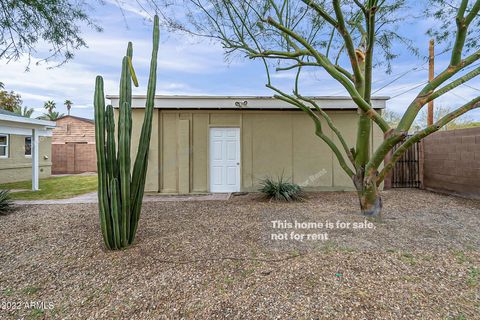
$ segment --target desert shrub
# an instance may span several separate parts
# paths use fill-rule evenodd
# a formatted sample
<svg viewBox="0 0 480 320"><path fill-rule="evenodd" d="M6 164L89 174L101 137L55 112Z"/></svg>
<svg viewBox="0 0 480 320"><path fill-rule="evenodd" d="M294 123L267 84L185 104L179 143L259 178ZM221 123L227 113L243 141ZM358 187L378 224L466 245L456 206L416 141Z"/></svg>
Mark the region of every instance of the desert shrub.
<svg viewBox="0 0 480 320"><path fill-rule="evenodd" d="M260 187L259 191L262 192L265 197L272 200L292 202L293 201L300 201L304 199L304 194L302 188L298 185L289 181L289 180L284 178L283 175L276 179L268 177L262 180L261 179Z"/></svg>
<svg viewBox="0 0 480 320"><path fill-rule="evenodd" d="M11 199L9 190L0 190L0 215L5 214L9 211L11 211L13 207L13 202Z"/></svg>

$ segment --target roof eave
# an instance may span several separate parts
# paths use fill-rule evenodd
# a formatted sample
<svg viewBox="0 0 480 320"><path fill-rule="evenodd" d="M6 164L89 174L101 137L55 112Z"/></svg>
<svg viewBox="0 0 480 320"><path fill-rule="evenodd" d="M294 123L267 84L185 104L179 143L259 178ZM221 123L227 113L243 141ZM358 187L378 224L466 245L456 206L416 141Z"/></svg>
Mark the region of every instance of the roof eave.
<svg viewBox="0 0 480 320"><path fill-rule="evenodd" d="M5 121L17 123L20 123L34 126L49 127L56 127L56 123L51 121L22 117L6 115L0 114L0 120Z"/></svg>
<svg viewBox="0 0 480 320"><path fill-rule="evenodd" d="M154 107L157 109L168 110L242 110L297 110L298 108L286 102L273 97L261 96L162 96L156 95ZM351 97L341 96L325 96L321 97L310 97L314 100L326 110L356 110L357 108ZM146 101L146 95L133 95L132 108L144 108ZM371 99L373 109L384 109L386 106L386 101L388 97L375 97ZM107 98L111 100L111 104L118 109L119 96L115 95L108 95Z"/></svg>
<svg viewBox="0 0 480 320"><path fill-rule="evenodd" d="M276 100L276 98L272 96L234 96L224 95L226 96L218 95L214 96L202 95L197 96L189 95L156 95L154 99L184 99L188 100L201 99L209 99L213 100L220 99L230 99L234 100L243 99L255 99ZM352 100L351 96L309 96L306 98L317 100ZM388 100L391 98L388 96L373 96L370 100ZM132 99L146 99L147 95L132 95ZM119 99L119 95L106 95L106 99Z"/></svg>

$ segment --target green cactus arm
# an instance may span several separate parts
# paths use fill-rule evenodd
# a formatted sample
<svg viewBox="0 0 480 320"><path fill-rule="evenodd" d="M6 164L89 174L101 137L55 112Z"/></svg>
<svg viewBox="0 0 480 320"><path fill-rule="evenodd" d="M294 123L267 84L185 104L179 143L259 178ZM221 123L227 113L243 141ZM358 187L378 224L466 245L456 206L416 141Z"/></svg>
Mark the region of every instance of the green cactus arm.
<svg viewBox="0 0 480 320"><path fill-rule="evenodd" d="M118 179L114 178L110 181L111 187L110 186L111 194L111 212L113 224L113 245L115 249L119 249L123 247L121 239L120 222L120 201L118 183Z"/></svg>
<svg viewBox="0 0 480 320"><path fill-rule="evenodd" d="M147 167L144 167L140 177L139 183L139 187L134 199L132 199L132 216L131 229L129 243L130 245L134 242L139 221L141 211L141 207L143 199L146 177Z"/></svg>
<svg viewBox="0 0 480 320"><path fill-rule="evenodd" d="M142 168L148 165L147 157L150 141L152 123L155 95L157 71L157 62L159 42L159 23L157 15L154 21L153 44L149 78L147 92L147 96L144 119L140 136L138 151L137 153L133 171L133 177L132 186L135 186L133 193L138 189L138 183L141 178Z"/></svg>
<svg viewBox="0 0 480 320"><path fill-rule="evenodd" d="M123 246L127 246L129 237L131 216L130 197L131 178L130 173L130 143L131 139L128 128L129 117L129 113L128 111L130 107L126 101L120 111L123 117L120 117L119 128L120 134L118 152L120 186L121 216L121 238Z"/></svg>
<svg viewBox="0 0 480 320"><path fill-rule="evenodd" d="M126 54L122 60L122 66L120 82L119 91L119 109L121 109L126 101L131 107L132 103L132 78L128 61L132 59L133 51L133 46L131 42L129 42L127 48ZM121 112L119 112L119 120L118 118L119 123L123 121ZM130 123L127 123L131 135L131 127L132 125L130 120ZM120 139L120 130L118 133L118 139ZM131 119L131 110L129 110L130 116Z"/></svg>
<svg viewBox="0 0 480 320"><path fill-rule="evenodd" d="M128 61L131 59L133 52L133 46L129 41L126 53L122 62L122 71L121 75L119 107L118 144L118 156L119 178L120 197L121 209L121 238L123 246L127 246L130 232L131 210L130 201L131 175L131 162L130 158L131 142L132 114L131 110L132 88L132 83L130 69Z"/></svg>
<svg viewBox="0 0 480 320"><path fill-rule="evenodd" d="M118 182L118 166L116 154L115 129L114 114L112 105L108 105L106 111L106 121L107 143L107 170L108 174L107 178L107 182L109 182L110 212L109 212L112 222L112 246L114 249L118 249L122 247L120 236L120 228L119 230L120 222L119 211Z"/></svg>
<svg viewBox="0 0 480 320"><path fill-rule="evenodd" d="M159 27L159 19L156 15L154 19L153 40L153 44L147 92L147 99L145 107L145 112L138 149L133 169L131 195L132 203L132 217L130 243L133 243L140 215L143 197L146 175L148 167L148 152L149 148L152 125L153 112L155 97L157 74L157 64L160 34Z"/></svg>
<svg viewBox="0 0 480 320"><path fill-rule="evenodd" d="M129 42L127 47L127 51L126 55L129 59L128 58L128 63L130 71L131 77L136 88L137 87L139 86L137 77L134 69L132 60L133 58L133 46L132 42Z"/></svg>
<svg viewBox="0 0 480 320"><path fill-rule="evenodd" d="M107 170L108 174L107 177L107 181L110 181L115 178L118 178L118 169L116 153L115 128L113 105L108 105L106 111L106 125L107 139L106 143L107 157Z"/></svg>
<svg viewBox="0 0 480 320"><path fill-rule="evenodd" d="M98 188L99 209L101 229L104 240L104 242L108 249L111 249L112 237L109 200L108 195L107 174L105 156L105 101L103 79L101 76L97 76L96 81L94 97L95 127L96 148L97 156Z"/></svg>
<svg viewBox="0 0 480 320"><path fill-rule="evenodd" d="M136 76L132 71L134 72L133 65L133 46L132 42L128 42L126 54L127 60L126 73L128 80L125 85L126 91L127 96L125 101L128 102L129 106L128 112L129 118L128 127L130 136L131 136L132 124L132 108L131 110L132 104L132 80L135 81L133 77L137 78L136 77Z"/></svg>
<svg viewBox="0 0 480 320"><path fill-rule="evenodd" d="M138 77L137 79L136 73L134 69L132 59L129 57L128 61L131 75L133 81L133 85L134 83L135 87L139 87Z"/></svg>
<svg viewBox="0 0 480 320"><path fill-rule="evenodd" d="M126 54L127 57L132 58L133 56L133 44L130 40L127 45L127 49Z"/></svg>

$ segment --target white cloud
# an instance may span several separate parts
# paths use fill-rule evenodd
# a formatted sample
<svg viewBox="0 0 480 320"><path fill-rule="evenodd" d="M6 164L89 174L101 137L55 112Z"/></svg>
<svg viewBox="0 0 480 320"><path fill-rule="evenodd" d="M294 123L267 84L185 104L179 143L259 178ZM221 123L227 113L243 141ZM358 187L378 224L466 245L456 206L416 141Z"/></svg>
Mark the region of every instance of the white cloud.
<svg viewBox="0 0 480 320"><path fill-rule="evenodd" d="M120 5L122 9L126 11L134 14L146 19L152 19L152 16L146 12L138 8L138 6L132 5L128 2L120 0L105 0L105 2L117 7Z"/></svg>
<svg viewBox="0 0 480 320"><path fill-rule="evenodd" d="M72 109L92 109L93 111L93 105L74 105L73 104Z"/></svg>
<svg viewBox="0 0 480 320"><path fill-rule="evenodd" d="M42 102L45 101L49 100L52 97L48 96L39 94L34 94L26 92L20 92L23 100L27 100L42 101Z"/></svg>
<svg viewBox="0 0 480 320"><path fill-rule="evenodd" d="M63 103L66 99L69 99L79 106L86 105L93 100L93 95L96 73L83 65L75 62L71 62L60 68L48 69L46 65L32 66L29 72L24 71L26 60L22 59L15 63L12 63L2 66L2 72L7 88L18 92L22 97L25 106L35 107L35 111L39 112L43 112L43 103L47 100L54 100L57 104L58 111L65 113L66 109ZM105 83L106 92L112 91L116 87L116 83L106 78ZM90 112L81 112L81 115L90 117L94 115Z"/></svg>
<svg viewBox="0 0 480 320"><path fill-rule="evenodd" d="M219 45L206 40L199 42L179 35L174 37L169 37L160 43L158 66L159 72L166 71L174 71L188 73L212 73L228 67L224 62L223 50ZM90 48L83 51L78 57L83 60L89 57L95 57L95 61L101 61L104 66L120 66L129 38L117 37L113 39L101 34L99 35L93 35L87 39ZM135 67L149 67L152 45L150 39L134 39L133 44L134 53L133 59Z"/></svg>

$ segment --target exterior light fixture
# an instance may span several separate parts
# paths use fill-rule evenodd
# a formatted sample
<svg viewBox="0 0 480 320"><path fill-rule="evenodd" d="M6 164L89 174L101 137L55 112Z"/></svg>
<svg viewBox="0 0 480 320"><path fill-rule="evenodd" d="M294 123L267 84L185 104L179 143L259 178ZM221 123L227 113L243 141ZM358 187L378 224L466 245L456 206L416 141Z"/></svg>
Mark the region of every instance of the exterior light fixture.
<svg viewBox="0 0 480 320"><path fill-rule="evenodd" d="M239 108L242 108L247 106L248 102L247 100L243 101L239 101L235 102L235 106Z"/></svg>

